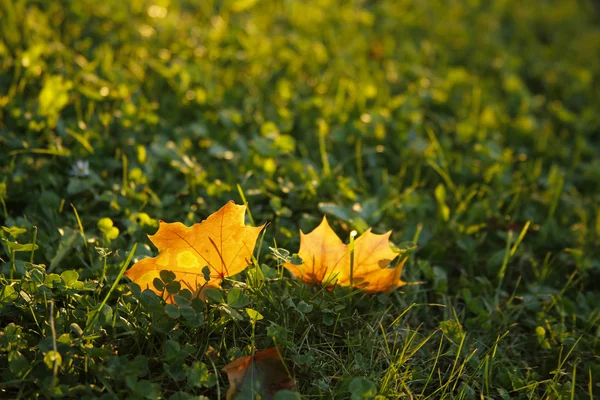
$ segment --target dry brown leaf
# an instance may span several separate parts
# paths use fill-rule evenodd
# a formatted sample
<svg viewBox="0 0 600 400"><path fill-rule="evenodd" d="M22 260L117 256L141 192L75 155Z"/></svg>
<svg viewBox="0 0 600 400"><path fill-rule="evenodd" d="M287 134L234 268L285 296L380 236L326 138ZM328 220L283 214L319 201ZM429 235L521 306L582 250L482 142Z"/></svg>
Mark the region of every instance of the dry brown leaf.
<svg viewBox="0 0 600 400"><path fill-rule="evenodd" d="M298 278L308 283L331 286L335 283L346 286L358 287L370 293L391 291L405 284L400 278L405 259L393 268L388 267L399 253L394 251L389 240L392 231L382 234L373 234L370 228L354 240L354 260L352 280L350 274L350 246L343 243L328 224L325 216L320 225L308 234L301 233L299 256L304 262L299 266L288 262L283 265Z"/></svg>
<svg viewBox="0 0 600 400"><path fill-rule="evenodd" d="M248 395L260 395L260 399L272 399L276 392L283 390L295 390L295 384L294 379L289 376L288 371L282 359L277 348L270 348L265 350L255 353L254 357L250 356L241 357L226 365L222 370L227 373L230 386L227 392L227 400L232 400L239 396L245 398L255 398Z"/></svg>
<svg viewBox="0 0 600 400"><path fill-rule="evenodd" d="M162 291L158 291L153 284L153 280L159 277L160 270L168 270L174 272L183 289L189 289L195 297L206 287L219 287L224 277L235 275L251 264L252 255L258 235L265 225L254 227L245 226L244 218L247 205L237 205L232 200L205 220L188 228L180 222L170 223L161 222L157 234L148 236L159 252L158 256L141 260L131 267L125 274L143 289L149 288L161 296ZM210 270L210 280L205 281L202 270L207 265ZM166 301L172 303L174 298L165 291L163 295Z"/></svg>

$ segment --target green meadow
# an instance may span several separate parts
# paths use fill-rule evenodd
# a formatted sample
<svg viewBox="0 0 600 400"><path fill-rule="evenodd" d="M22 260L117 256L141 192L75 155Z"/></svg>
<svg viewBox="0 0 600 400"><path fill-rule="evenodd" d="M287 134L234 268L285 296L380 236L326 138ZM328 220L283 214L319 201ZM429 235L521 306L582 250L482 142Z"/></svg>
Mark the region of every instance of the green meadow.
<svg viewBox="0 0 600 400"><path fill-rule="evenodd" d="M277 346L296 386L278 392L256 376L240 387L237 399L596 399L600 394L600 2L592 0L102 0L0 0L0 399L224 399L230 384L223 367L237 358ZM174 305L122 275L137 261L159 254L147 236L155 234L160 222L200 223L230 200L248 205L247 226L267 225L257 242L252 263L244 271L223 281L221 289L194 300L182 292ZM391 240L406 260L401 275L405 285L388 293L302 283L281 265L298 259L301 232L310 233L325 216L345 244L353 231L392 232ZM166 272L155 285L177 295L180 285Z"/></svg>

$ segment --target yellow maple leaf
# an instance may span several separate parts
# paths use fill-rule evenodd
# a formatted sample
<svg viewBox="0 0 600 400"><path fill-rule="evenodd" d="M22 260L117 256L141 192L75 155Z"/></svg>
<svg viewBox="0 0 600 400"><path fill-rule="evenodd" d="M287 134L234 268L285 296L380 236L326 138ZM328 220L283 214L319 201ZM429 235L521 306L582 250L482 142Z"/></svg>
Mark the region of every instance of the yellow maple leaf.
<svg viewBox="0 0 600 400"><path fill-rule="evenodd" d="M299 257L304 261L300 266L287 262L283 266L291 271L293 275L307 283L320 284L331 286L335 283L341 285L358 287L370 293L391 291L405 284L400 278L405 259L390 269L391 262L398 256L399 252L393 250L389 239L391 231L384 234L373 234L370 228L354 241L354 260L351 272L351 249L349 245L344 244L330 227L325 216L320 225L307 235L301 231Z"/></svg>
<svg viewBox="0 0 600 400"><path fill-rule="evenodd" d="M194 296L200 295L202 290L207 287L219 287L224 277L235 275L250 265L255 244L259 234L266 224L256 227L245 226L244 218L247 205L237 205L231 201L200 223L187 227L180 222L168 223L161 221L157 234L148 236L159 252L158 257L141 259L124 273L143 289L149 288L159 295L163 294L167 302L173 303L172 296L155 288L153 282L159 275L162 270L172 271L176 275L175 279L181 282L182 289L189 289ZM207 265L210 271L210 279L206 282L202 270Z"/></svg>

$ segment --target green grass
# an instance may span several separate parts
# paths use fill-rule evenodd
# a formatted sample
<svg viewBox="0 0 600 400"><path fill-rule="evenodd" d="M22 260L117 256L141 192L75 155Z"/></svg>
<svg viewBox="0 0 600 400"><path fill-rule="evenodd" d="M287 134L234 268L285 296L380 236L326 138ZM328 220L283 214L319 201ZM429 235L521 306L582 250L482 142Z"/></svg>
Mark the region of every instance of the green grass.
<svg viewBox="0 0 600 400"><path fill-rule="evenodd" d="M600 61L600 10L592 0L347 1L251 0L13 1L0 2L0 222L2 226L0 257L0 398L223 398L228 386L222 367L235 358L279 344L303 398L524 399L592 399L600 396ZM201 221L231 199L239 203L247 199L254 223L270 222L256 250L257 264L224 284L223 294L170 307L121 276L133 262L156 253L146 236L156 231L159 220L189 224ZM311 231L325 214L342 239L355 230L393 231L393 243L417 242L402 275L410 284L390 294L369 295L340 288L330 291L300 283L284 271L270 247L298 252L300 230ZM257 311L264 318L251 320L245 308Z"/></svg>

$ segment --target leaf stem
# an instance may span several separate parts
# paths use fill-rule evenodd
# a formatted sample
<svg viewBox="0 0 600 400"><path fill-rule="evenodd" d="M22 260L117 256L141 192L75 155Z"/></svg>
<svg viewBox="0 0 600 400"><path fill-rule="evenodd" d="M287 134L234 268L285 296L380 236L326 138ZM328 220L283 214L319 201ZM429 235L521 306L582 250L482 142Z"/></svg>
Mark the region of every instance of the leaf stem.
<svg viewBox="0 0 600 400"><path fill-rule="evenodd" d="M242 188L239 183L238 185L237 183L238 194L239 193L243 203L248 207L246 207L248 214L249 218L252 224L252 225L256 225L250 209L248 205L248 202L246 198Z"/></svg>
<svg viewBox="0 0 600 400"><path fill-rule="evenodd" d="M350 234L350 244L349 242L350 250L350 287L354 287L353 283L354 269L354 258L355 252L354 239L357 234L357 230L353 230Z"/></svg>

